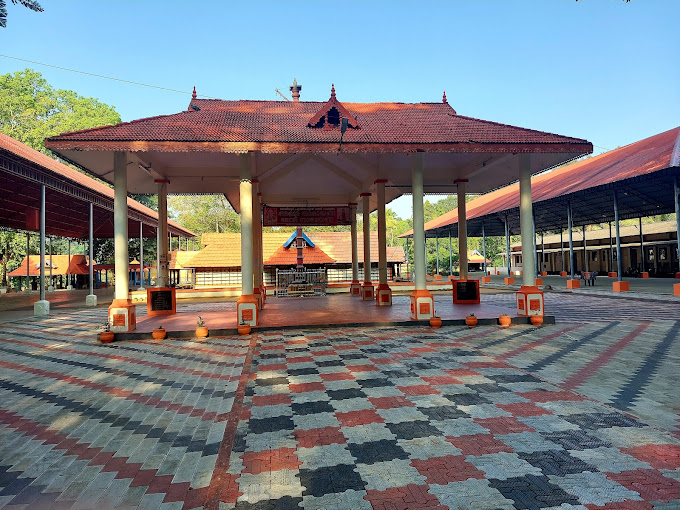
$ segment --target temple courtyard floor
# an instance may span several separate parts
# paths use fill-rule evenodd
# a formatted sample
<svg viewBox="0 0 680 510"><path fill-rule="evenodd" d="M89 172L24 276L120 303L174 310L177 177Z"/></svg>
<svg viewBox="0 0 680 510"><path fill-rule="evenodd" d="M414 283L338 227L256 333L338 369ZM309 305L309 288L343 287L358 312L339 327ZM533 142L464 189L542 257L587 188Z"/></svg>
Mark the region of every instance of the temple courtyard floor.
<svg viewBox="0 0 680 510"><path fill-rule="evenodd" d="M158 508L315 509L672 509L680 508L680 302L554 292L546 294L546 311L557 318L554 326L477 327L369 326L305 327L260 331L252 335L212 337L202 340L126 341L105 345L95 342L96 327L105 321L106 308L54 307L51 317L0 316L0 509ZM207 310L235 315L233 302L179 303L178 310L197 315ZM497 292L481 296L487 306L512 308L513 293ZM439 304L452 299L449 293L435 296Z"/></svg>

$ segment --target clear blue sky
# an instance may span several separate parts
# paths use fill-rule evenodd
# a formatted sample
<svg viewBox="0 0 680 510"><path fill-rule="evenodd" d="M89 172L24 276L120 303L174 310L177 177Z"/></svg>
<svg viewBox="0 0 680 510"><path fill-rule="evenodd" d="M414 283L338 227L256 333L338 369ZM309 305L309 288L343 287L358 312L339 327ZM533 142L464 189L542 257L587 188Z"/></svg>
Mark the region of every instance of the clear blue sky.
<svg viewBox="0 0 680 510"><path fill-rule="evenodd" d="M46 12L36 13L8 2L8 27L0 30L0 54L186 91L185 95L114 82L0 58L0 74L31 67L41 72L54 87L70 89L115 106L125 121L186 109L194 84L199 94L226 99L277 99L275 87L287 93L294 76L302 86L302 100L328 100L331 82L335 82L339 101L439 101L445 89L449 102L460 114L588 139L596 146L596 152L624 145L680 125L680 67L678 63L680 2L672 0L548 0L341 2L310 1L248 2L188 1L105 1L39 0ZM411 215L407 205L394 207L403 218Z"/></svg>

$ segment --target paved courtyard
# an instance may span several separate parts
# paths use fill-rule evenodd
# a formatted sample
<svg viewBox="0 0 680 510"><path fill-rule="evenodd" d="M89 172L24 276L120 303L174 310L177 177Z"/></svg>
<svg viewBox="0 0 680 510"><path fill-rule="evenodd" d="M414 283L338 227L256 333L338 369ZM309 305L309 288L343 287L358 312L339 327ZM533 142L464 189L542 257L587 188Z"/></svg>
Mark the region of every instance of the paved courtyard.
<svg viewBox="0 0 680 510"><path fill-rule="evenodd" d="M680 355L680 327L671 303L649 303L580 296L547 295L559 323L552 327L406 328L350 328L268 331L247 337L210 338L204 341L140 341L102 345L95 342L93 326L102 322L106 311L70 309L48 318L7 322L0 325L0 508L82 508L179 508L460 509L532 508L625 509L680 508L680 448L677 368ZM645 306L645 321L631 320L628 313ZM513 296L500 294L493 298L500 304Z"/></svg>

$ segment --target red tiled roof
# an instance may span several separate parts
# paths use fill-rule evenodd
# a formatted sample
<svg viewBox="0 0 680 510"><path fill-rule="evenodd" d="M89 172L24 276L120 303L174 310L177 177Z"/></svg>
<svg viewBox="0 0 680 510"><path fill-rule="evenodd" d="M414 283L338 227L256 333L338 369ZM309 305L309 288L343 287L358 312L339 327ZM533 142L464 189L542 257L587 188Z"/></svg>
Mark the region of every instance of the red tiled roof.
<svg viewBox="0 0 680 510"><path fill-rule="evenodd" d="M237 267L241 266L240 233L211 233L202 235L202 243L205 247L194 257L183 265L186 267L218 268L223 267ZM338 264L351 264L351 232L305 232L311 241L333 261ZM290 236L290 232L281 233L277 232L271 233L265 232L263 236L263 260L268 260L280 249ZM399 246L387 246L387 261L391 263L402 263L406 261L403 247ZM371 232L371 259L377 261L378 255L378 243L377 232ZM358 235L358 255L359 263L363 262L363 236ZM295 264L296 254L295 259L291 264ZM289 250L295 254L295 250Z"/></svg>
<svg viewBox="0 0 680 510"><path fill-rule="evenodd" d="M71 274L89 274L89 267L87 261L86 255L71 255L70 270L69 272L69 262L68 255L52 255L52 275L55 276ZM29 264L29 276L40 276L40 255L30 255L28 260ZM26 269L27 259L25 256L19 267L13 271L8 273L7 276L14 277L26 276L27 272ZM50 272L49 265L50 257L46 254L45 259L45 272L47 276Z"/></svg>
<svg viewBox="0 0 680 510"><path fill-rule="evenodd" d="M338 141L337 131L308 127L309 123L326 112L330 105L339 105L349 113L350 124L357 123L361 128L346 130L343 147L383 144L469 144L537 144L554 146L554 151L581 152L585 143L590 147L590 143L584 140L477 119L456 114L455 110L446 103L340 103L331 98L329 102L303 102L193 99L190 105L200 108L169 115L152 117L115 125L62 134L46 140L46 147L65 149L72 141L103 142L125 141L295 143L305 144L332 143L334 148ZM201 146L203 151L221 151L225 148L217 146ZM82 149L99 150L97 144L89 143ZM464 150L458 145L456 150Z"/></svg>
<svg viewBox="0 0 680 510"><path fill-rule="evenodd" d="M296 265L297 261L297 248L285 248L281 245L269 258L265 259L264 264L267 266L285 266ZM316 265L317 264L328 264L336 262L319 248L315 246L314 248L307 246L303 248L303 256L304 264Z"/></svg>
<svg viewBox="0 0 680 510"><path fill-rule="evenodd" d="M533 176L531 180L533 202L535 203L576 192L659 171L679 164L673 158L680 158L680 126L670 130L614 150L567 165L549 172ZM467 202L467 218L472 219L519 207L519 184L515 183L488 193ZM459 221L456 208L424 224L426 230L452 225ZM400 237L404 237L414 234L411 230Z"/></svg>
<svg viewBox="0 0 680 510"><path fill-rule="evenodd" d="M0 132L0 150L4 150L57 175L57 177L64 178L72 183L96 193L113 201L114 191L111 187L51 158L44 154ZM158 220L158 213L137 201L127 197L128 207L153 219ZM169 219L168 224L175 230L189 237L195 237L194 233Z"/></svg>

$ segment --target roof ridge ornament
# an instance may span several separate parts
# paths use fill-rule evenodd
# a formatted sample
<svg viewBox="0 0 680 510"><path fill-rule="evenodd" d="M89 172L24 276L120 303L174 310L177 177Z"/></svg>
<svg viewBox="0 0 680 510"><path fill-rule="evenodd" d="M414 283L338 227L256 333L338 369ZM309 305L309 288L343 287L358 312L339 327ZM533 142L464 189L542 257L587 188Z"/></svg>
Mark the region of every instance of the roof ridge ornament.
<svg viewBox="0 0 680 510"><path fill-rule="evenodd" d="M443 94L443 98L442 102L446 104L448 103L446 93L444 90Z"/></svg>
<svg viewBox="0 0 680 510"><path fill-rule="evenodd" d="M196 99L197 97L196 88L195 84L193 88L192 99Z"/></svg>
<svg viewBox="0 0 680 510"><path fill-rule="evenodd" d="M308 127L313 128L322 128L328 130L340 129L343 117L347 119L347 126L354 129L360 129L356 116L352 115L344 106L341 102L337 100L334 84L332 84L330 99L322 106L308 122Z"/></svg>

